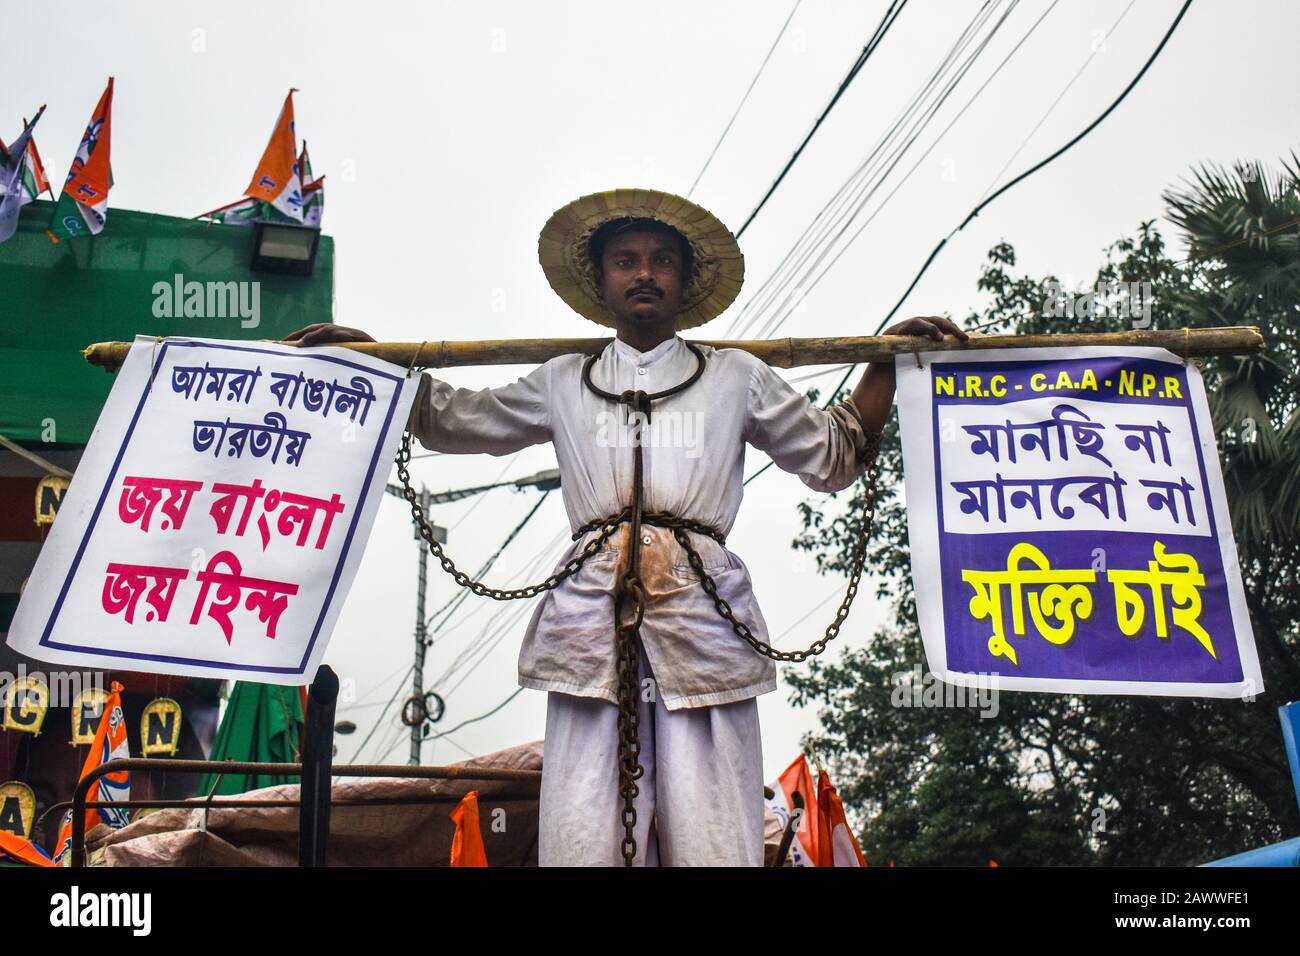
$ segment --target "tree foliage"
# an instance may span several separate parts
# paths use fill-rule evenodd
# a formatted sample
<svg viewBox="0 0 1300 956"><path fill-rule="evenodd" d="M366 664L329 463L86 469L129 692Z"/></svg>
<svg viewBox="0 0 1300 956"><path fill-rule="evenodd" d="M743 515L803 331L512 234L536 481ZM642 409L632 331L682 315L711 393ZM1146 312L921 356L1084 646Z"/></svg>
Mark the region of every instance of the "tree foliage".
<svg viewBox="0 0 1300 956"><path fill-rule="evenodd" d="M796 705L819 707L820 728L804 742L831 766L869 861L905 864L1196 864L1296 835L1300 818L1277 722L1276 706L1300 697L1300 203L1295 157L1277 173L1256 164L1196 169L1188 181L1164 193L1170 219L1181 231L1188 257L1174 261L1153 221L1110 246L1093 283L1150 283L1155 328L1259 325L1269 347L1260 355L1205 361L1204 367L1248 601L1267 692L1255 701L1001 693L996 716L980 716L979 708L898 706L897 676L924 665L910 564L896 417L885 432L877 521L868 566L878 579L878 598L891 601L896 622L873 636L866 646L786 674ZM968 316L967 329L1022 334L1131 328L1134 320L1117 315L1053 318L1044 307L1060 279L1017 274L1015 250L1005 242L991 249L977 285L988 303ZM846 510L824 499L800 506L805 529L793 546L815 554L820 570L845 574L863 501L857 489ZM1118 303L1127 303L1129 285L1119 286Z"/></svg>

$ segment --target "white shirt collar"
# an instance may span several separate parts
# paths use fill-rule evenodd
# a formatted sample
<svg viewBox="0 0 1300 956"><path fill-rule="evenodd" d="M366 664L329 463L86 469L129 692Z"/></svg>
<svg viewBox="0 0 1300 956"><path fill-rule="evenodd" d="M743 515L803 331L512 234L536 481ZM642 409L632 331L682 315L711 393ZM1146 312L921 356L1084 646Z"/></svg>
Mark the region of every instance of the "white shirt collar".
<svg viewBox="0 0 1300 956"><path fill-rule="evenodd" d="M667 356L682 347L682 339L675 334L673 337L660 343L649 351L643 352L628 343L617 337L613 340L612 348L622 357L635 362L643 366L651 364Z"/></svg>

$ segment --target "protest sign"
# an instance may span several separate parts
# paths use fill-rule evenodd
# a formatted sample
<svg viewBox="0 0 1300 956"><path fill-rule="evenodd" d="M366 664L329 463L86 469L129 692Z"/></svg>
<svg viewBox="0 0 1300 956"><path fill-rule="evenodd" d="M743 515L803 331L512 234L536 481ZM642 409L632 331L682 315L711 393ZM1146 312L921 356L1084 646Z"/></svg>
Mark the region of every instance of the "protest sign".
<svg viewBox="0 0 1300 956"><path fill-rule="evenodd" d="M8 630L12 648L40 660L73 665L303 685L313 677L358 566L416 390L416 380L394 365L341 348L302 349L278 344L138 336L114 384Z"/></svg>
<svg viewBox="0 0 1300 956"><path fill-rule="evenodd" d="M897 359L897 380L913 577L921 632L930 668L941 679L966 684L975 675L998 675L998 686L1012 690L1222 697L1251 696L1263 690L1203 382L1197 368L1163 349L1081 347L924 353L919 367L910 355Z"/></svg>

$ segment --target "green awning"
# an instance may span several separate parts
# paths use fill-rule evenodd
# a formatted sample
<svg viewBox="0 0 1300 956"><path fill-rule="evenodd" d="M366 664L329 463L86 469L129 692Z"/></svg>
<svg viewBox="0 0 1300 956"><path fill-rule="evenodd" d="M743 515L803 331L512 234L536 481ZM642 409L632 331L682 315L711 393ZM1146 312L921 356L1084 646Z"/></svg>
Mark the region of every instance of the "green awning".
<svg viewBox="0 0 1300 956"><path fill-rule="evenodd" d="M37 200L23 209L17 234L0 245L0 302L6 333L0 347L0 435L38 447L85 445L111 386L113 376L86 364L81 351L95 341L131 341L137 334L202 336L226 339L278 339L302 325L332 321L333 240L321 236L312 277L250 271L255 229L112 208L102 234L54 243L46 233L55 204ZM257 283L258 325L246 327L241 316L159 317L161 295L173 297L178 275L183 283ZM251 302L252 286L247 287L244 301Z"/></svg>

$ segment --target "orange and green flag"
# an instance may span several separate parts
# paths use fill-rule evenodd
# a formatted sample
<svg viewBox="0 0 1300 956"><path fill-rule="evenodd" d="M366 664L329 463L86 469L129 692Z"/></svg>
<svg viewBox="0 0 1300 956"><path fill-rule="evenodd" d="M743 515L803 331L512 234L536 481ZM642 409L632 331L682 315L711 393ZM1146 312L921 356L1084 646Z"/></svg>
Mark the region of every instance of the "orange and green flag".
<svg viewBox="0 0 1300 956"><path fill-rule="evenodd" d="M79 780L103 764L130 756L126 726L121 703L122 684L113 681L95 736L83 766ZM112 802L128 799L130 792L129 771L117 771L100 777L96 785L89 792L87 800L98 802ZM107 807L86 809L85 826L87 833L100 822L115 828L123 827L130 821L126 810ZM73 817L70 809L64 816L54 856L55 863L64 863L71 846Z"/></svg>
<svg viewBox="0 0 1300 956"><path fill-rule="evenodd" d="M16 141L7 148L0 142L0 242L4 242L15 233L21 208L31 201L39 192L38 184L44 183L44 172L34 146L33 131L45 109L43 105L32 121L24 124L24 129Z"/></svg>
<svg viewBox="0 0 1300 956"><path fill-rule="evenodd" d="M303 220L302 182L298 165L292 95L297 90L291 89L287 96L271 137L245 194L250 199L267 203L285 215L298 222Z"/></svg>
<svg viewBox="0 0 1300 956"><path fill-rule="evenodd" d="M97 235L102 231L106 222L109 192L112 182L110 163L112 98L114 80L110 77L83 135L56 206L49 233L54 241L85 235Z"/></svg>

